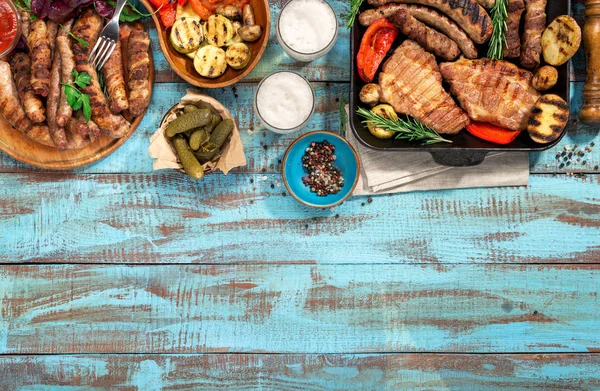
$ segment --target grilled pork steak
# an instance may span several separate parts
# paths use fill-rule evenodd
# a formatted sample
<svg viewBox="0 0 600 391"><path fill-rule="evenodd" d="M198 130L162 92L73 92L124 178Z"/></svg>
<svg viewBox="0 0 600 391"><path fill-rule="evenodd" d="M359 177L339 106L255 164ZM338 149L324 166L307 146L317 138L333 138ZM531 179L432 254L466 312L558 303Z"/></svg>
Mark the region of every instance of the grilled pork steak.
<svg viewBox="0 0 600 391"><path fill-rule="evenodd" d="M519 68L514 64L504 61L494 61L487 59L473 60L461 59L455 62L440 64L441 75L450 83L452 93L456 96L462 108L466 110L471 120L489 123L513 130L522 130L526 128L530 114L540 95L532 86L533 73Z"/></svg>
<svg viewBox="0 0 600 391"><path fill-rule="evenodd" d="M379 82L382 92L382 100L390 104L396 112L409 115L442 134L456 134L470 123L469 117L456 104L452 98L442 87L442 78L434 56L426 51L414 41L406 40L395 50L393 54L384 64L379 77Z"/></svg>

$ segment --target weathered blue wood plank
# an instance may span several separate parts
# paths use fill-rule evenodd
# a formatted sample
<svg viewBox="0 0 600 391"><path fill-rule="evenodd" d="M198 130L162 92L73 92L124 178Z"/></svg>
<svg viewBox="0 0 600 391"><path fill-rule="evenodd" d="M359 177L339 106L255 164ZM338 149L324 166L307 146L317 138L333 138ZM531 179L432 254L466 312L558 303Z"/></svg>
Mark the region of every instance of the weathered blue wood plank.
<svg viewBox="0 0 600 391"><path fill-rule="evenodd" d="M320 355L203 354L199 355L134 355L26 356L0 357L0 389L13 390L47 390L65 391L99 389L106 390L175 390L179 391L224 390L338 390L342 391L425 390L439 391L456 390L594 390L600 388L600 354L486 355L422 354Z"/></svg>
<svg viewBox="0 0 600 391"><path fill-rule="evenodd" d="M401 352L471 352L478 353L520 352L539 353L591 352L600 350L600 265L391 265L233 265L221 266L171 265L149 266L20 265L0 267L0 354L59 353L189 353L212 352L334 353Z"/></svg>
<svg viewBox="0 0 600 391"><path fill-rule="evenodd" d="M248 166L237 171L242 172L280 172L279 162L288 146L300 133L282 136L276 135L262 128L253 111L253 94L257 84L241 84L234 88L207 91L229 108L239 124L248 162ZM187 85L174 83L156 84L152 101L148 113L138 129L124 145L105 160L75 171L79 173L152 173L152 162L147 153L150 138L166 111L184 95ZM598 127L587 127L577 123L557 147L545 152L531 155L531 172L536 173L567 172L600 172L595 166L600 165L600 135ZM317 94L317 103L316 114L310 122L305 131L322 129L338 131L340 125L339 100L348 98L349 89L347 83L315 83ZM572 165L562 167L554 156L566 146L573 147L578 143L581 148L594 142L597 146L579 162L574 161ZM0 172L28 172L37 170L18 162L0 152ZM581 90L584 83L573 83L573 98L572 109L575 120L581 104ZM255 134L249 134L247 130L253 130Z"/></svg>
<svg viewBox="0 0 600 391"><path fill-rule="evenodd" d="M532 177L530 188L498 188L416 193L376 197L369 203L365 197L352 198L334 211L319 211L302 206L286 193L279 175L209 175L204 182L194 182L178 172L157 175L118 175L4 174L0 179L0 262L71 262L186 263L190 262L227 263L247 262L276 263L323 263L499 262L503 263L598 262L600 254L600 205L597 176L583 179L560 176Z"/></svg>

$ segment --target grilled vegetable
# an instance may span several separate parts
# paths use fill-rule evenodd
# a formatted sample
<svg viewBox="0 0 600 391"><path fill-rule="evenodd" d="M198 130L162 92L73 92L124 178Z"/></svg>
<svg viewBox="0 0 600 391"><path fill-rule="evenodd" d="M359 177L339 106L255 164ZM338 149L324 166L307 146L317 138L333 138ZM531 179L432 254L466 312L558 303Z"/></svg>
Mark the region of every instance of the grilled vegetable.
<svg viewBox="0 0 600 391"><path fill-rule="evenodd" d="M212 113L211 113L210 109L204 108L189 113L185 113L173 120L167 127L166 132L168 137L172 137L179 133L182 133L195 128L202 127L206 125L210 122Z"/></svg>
<svg viewBox="0 0 600 391"><path fill-rule="evenodd" d="M221 5L216 8L216 14L224 16L229 19L234 20L240 19L242 16L242 11L239 7L232 5Z"/></svg>
<svg viewBox="0 0 600 391"><path fill-rule="evenodd" d="M194 155L189 146L186 140L183 136L178 135L171 139L174 148L176 151L180 161L185 171L191 178L196 180L201 179L204 175L204 170Z"/></svg>
<svg viewBox="0 0 600 391"><path fill-rule="evenodd" d="M500 127L492 124L472 121L466 128L468 132L477 137L486 141L501 145L506 145L511 143L518 137L521 132L521 130L516 131Z"/></svg>
<svg viewBox="0 0 600 391"><path fill-rule="evenodd" d="M205 38L209 44L217 47L221 47L225 45L225 43L232 39L234 31L234 29L231 21L225 17L221 15L213 15L209 17L209 18L205 26Z"/></svg>
<svg viewBox="0 0 600 391"><path fill-rule="evenodd" d="M234 29L234 33L232 39L226 42L224 46L228 46L228 47L236 43L242 43L243 41L239 34L238 35L238 31L242 26L240 22L234 21L232 24Z"/></svg>
<svg viewBox="0 0 600 391"><path fill-rule="evenodd" d="M386 19L379 19L369 27L363 36L357 57L357 65L359 75L363 81L369 83L373 80L378 69L383 60L393 43L398 34L398 29Z"/></svg>
<svg viewBox="0 0 600 391"><path fill-rule="evenodd" d="M237 43L230 46L225 53L226 57L226 61L228 65L237 70L245 68L249 64L251 57L251 52L247 45L243 43Z"/></svg>
<svg viewBox="0 0 600 391"><path fill-rule="evenodd" d="M249 42L253 42L259 39L262 35L262 26L255 24L255 18L252 6L250 4L246 4L243 8L243 20L244 26L240 27L237 32L243 41Z"/></svg>
<svg viewBox="0 0 600 391"><path fill-rule="evenodd" d="M196 51L200 45L203 39L203 35L202 26L199 19L195 19L182 17L175 21L171 29L170 38L171 43L175 50L184 54L190 53Z"/></svg>
<svg viewBox="0 0 600 391"><path fill-rule="evenodd" d="M558 72L555 67L549 66L543 66L537 70L532 81L534 88L539 91L546 91L550 89L556 85L558 78Z"/></svg>
<svg viewBox="0 0 600 391"><path fill-rule="evenodd" d="M397 121L398 117L395 111L391 106L386 104L382 104L375 107L370 111L385 118ZM397 133L380 127L376 127L369 123L368 122L367 126L372 135L378 138L383 139L390 139Z"/></svg>
<svg viewBox="0 0 600 391"><path fill-rule="evenodd" d="M198 50L194 59L194 66L197 72L202 76L210 78L215 78L220 76L225 72L227 65L225 51L222 49L211 45L207 45Z"/></svg>
<svg viewBox="0 0 600 391"><path fill-rule="evenodd" d="M569 117L569 105L560 97L553 94L548 94L539 98L532 111L527 128L529 135L534 142L545 144L550 143L558 139L566 127Z"/></svg>
<svg viewBox="0 0 600 391"><path fill-rule="evenodd" d="M558 17L547 27L542 36L542 41L543 55L546 62L551 65L558 66L562 65L568 61L577 51L581 43L582 35L581 30L576 21L571 17L567 15L562 15Z"/></svg>
<svg viewBox="0 0 600 391"><path fill-rule="evenodd" d="M382 92L380 87L378 84L370 83L362 87L359 94L359 98L361 102L369 105L374 106L378 104L381 98Z"/></svg>

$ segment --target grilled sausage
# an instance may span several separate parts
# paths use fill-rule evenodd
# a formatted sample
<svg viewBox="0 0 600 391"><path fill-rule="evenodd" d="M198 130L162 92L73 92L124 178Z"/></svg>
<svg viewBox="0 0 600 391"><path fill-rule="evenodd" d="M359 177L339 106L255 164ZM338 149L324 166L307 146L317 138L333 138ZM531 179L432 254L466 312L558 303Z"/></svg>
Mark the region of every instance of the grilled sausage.
<svg viewBox="0 0 600 391"><path fill-rule="evenodd" d="M121 46L120 42L118 39L116 47L108 60L102 69L102 73L104 81L109 97L109 106L112 113L117 114L129 108L129 102L127 98L127 93L125 87L123 64Z"/></svg>
<svg viewBox="0 0 600 391"><path fill-rule="evenodd" d="M409 11L412 16L424 23L434 27L441 32L445 34L451 39L455 41L465 56L470 59L474 59L478 57L478 53L477 48L474 43L464 31L453 21L442 14L430 8L418 5L392 4L388 4L374 9L370 9L363 12L359 15L359 21L361 25L368 26L382 18L389 18L400 9L405 9Z"/></svg>
<svg viewBox="0 0 600 391"><path fill-rule="evenodd" d="M50 87L46 104L47 116L47 120L50 133L55 145L59 149L66 149L68 143L64 128L57 125L56 121L56 117L60 99L60 89L61 59L59 53L55 53L52 64L50 83Z"/></svg>
<svg viewBox="0 0 600 391"><path fill-rule="evenodd" d="M58 31L58 25L55 21L49 20L47 22L47 28L48 36L50 44L50 49L53 55L56 44L56 40Z"/></svg>
<svg viewBox="0 0 600 391"><path fill-rule="evenodd" d="M13 55L10 63L20 100L24 108L24 110L28 118L35 123L41 123L46 119L44 106L41 100L34 92L30 85L31 71L31 62L29 57L26 53L18 52Z"/></svg>
<svg viewBox="0 0 600 391"><path fill-rule="evenodd" d="M53 147L55 147L54 143L50 134L48 126L44 124L36 124L31 127L26 133L29 138L41 144Z"/></svg>
<svg viewBox="0 0 600 391"><path fill-rule="evenodd" d="M479 44L487 43L493 32L493 28L491 19L483 7L482 7L474 0L369 0L369 4L375 6L379 6L391 3L400 3L419 4L436 8L444 13L456 22L462 27L473 41Z"/></svg>
<svg viewBox="0 0 600 391"><path fill-rule="evenodd" d="M506 21L507 30L505 35L506 39L506 44L504 50L504 58L516 58L520 56L521 48L520 35L519 33L521 17L524 11L525 7L523 0L508 0L507 9L508 15Z"/></svg>
<svg viewBox="0 0 600 391"><path fill-rule="evenodd" d="M19 9L19 12L21 20L21 31L22 37L23 37L27 38L29 34L30 30L30 23L31 13L23 10Z"/></svg>
<svg viewBox="0 0 600 391"><path fill-rule="evenodd" d="M30 30L27 39L27 44L30 50L32 64L31 71L31 86L36 94L45 97L48 95L50 80L50 70L52 57L51 46L46 23L41 19L37 17L30 25Z"/></svg>
<svg viewBox="0 0 600 391"><path fill-rule="evenodd" d="M129 98L130 104L130 112L135 117L141 115L148 106L150 101L149 84L149 66L150 62L148 53L150 42L149 36L145 31L138 29L131 30L128 40L128 49L129 72L128 83L130 94Z"/></svg>
<svg viewBox="0 0 600 391"><path fill-rule="evenodd" d="M99 84L97 73L93 66L89 65L87 59L91 50L95 44L102 28L103 19L93 9L87 9L74 24L72 32L75 36L88 43L88 46L84 47L77 41L73 43L73 50L76 68L80 72L86 72L92 76L91 83L82 91L90 96L90 103L92 110L92 118L104 133L113 138L120 138L126 135L130 124L122 116L113 114L110 112L106 98Z"/></svg>
<svg viewBox="0 0 600 391"><path fill-rule="evenodd" d="M89 132L89 126L85 123L85 119L79 110L78 115L70 118L66 125L66 133L68 141L67 149L80 149L85 147L90 144L91 141L89 137L87 136Z"/></svg>
<svg viewBox="0 0 600 391"><path fill-rule="evenodd" d="M61 81L66 84L73 84L73 77L72 73L75 68L74 57L71 47L71 40L68 35L73 23L73 18L65 23L58 33L56 40L57 51L61 58ZM64 92L64 88L61 88L60 100L56 118L56 124L61 127L64 127L72 116L72 109Z"/></svg>
<svg viewBox="0 0 600 391"><path fill-rule="evenodd" d="M540 63L540 59L542 51L541 41L543 32L546 26L546 12L547 0L525 0L525 21L524 30L522 38L522 43L520 61L523 66L530 69L537 67Z"/></svg>
<svg viewBox="0 0 600 391"><path fill-rule="evenodd" d="M415 18L405 9L399 9L389 20L405 35L410 39L415 41L427 50L448 61L452 61L460 55L460 51L456 43L446 36L427 26Z"/></svg>
<svg viewBox="0 0 600 391"><path fill-rule="evenodd" d="M27 117L19 101L16 85L13 79L9 63L8 63L0 59L0 112L6 121L18 130L25 133L32 128L32 122Z"/></svg>

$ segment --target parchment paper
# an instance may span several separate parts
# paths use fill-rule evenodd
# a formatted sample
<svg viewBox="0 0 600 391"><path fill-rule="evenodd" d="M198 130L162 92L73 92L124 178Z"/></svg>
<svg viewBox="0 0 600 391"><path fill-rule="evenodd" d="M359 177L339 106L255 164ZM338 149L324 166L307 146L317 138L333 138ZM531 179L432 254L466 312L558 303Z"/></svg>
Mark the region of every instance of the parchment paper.
<svg viewBox="0 0 600 391"><path fill-rule="evenodd" d="M201 108L211 106L215 108L221 115L225 119L232 119L230 112L221 104L217 100L194 89L188 89L186 94L181 100L179 104L166 115L158 130L151 136L148 150L149 154L152 158L156 159L153 163L153 170L170 169L176 169L183 172L183 168L179 162L175 151L164 132L168 124L177 117L177 109L182 110L185 104L192 104ZM226 175L232 168L246 166L246 160L241 139L237 125L234 119L234 128L230 137L224 144L222 155L216 161L208 162L203 165L205 172L211 172L218 169Z"/></svg>

